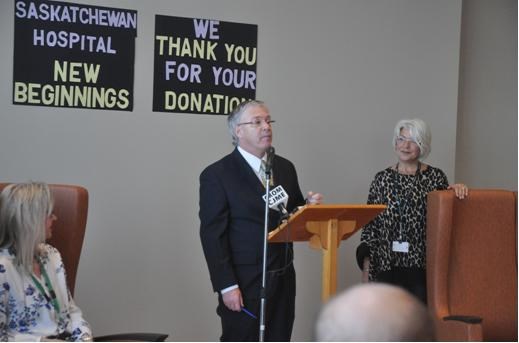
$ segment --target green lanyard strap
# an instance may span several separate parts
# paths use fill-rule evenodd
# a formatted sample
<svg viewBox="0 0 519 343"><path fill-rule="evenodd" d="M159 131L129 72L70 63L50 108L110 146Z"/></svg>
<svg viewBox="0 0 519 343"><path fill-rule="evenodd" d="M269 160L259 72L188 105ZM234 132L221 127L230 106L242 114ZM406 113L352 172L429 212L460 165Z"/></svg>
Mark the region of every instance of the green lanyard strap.
<svg viewBox="0 0 519 343"><path fill-rule="evenodd" d="M44 296L47 301L51 303L55 310L58 315L60 314L60 308L55 291L54 291L51 283L47 273L42 263L40 263L40 270L45 280L45 283L50 294L50 296L47 294L44 288L37 278L32 274L31 275L32 279L36 285L38 289Z"/></svg>

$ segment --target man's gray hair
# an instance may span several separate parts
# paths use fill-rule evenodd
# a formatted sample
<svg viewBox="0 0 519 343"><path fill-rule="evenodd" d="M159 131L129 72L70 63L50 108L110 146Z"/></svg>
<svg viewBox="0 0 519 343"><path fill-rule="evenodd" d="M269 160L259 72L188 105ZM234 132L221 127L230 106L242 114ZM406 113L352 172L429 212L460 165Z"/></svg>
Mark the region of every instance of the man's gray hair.
<svg viewBox="0 0 519 343"><path fill-rule="evenodd" d="M232 138L232 144L237 147L238 143L238 138L236 135L236 129L241 119L242 114L249 108L258 106L263 107L268 110L268 109L264 102L259 100L246 100L236 106L228 116L227 120L229 132Z"/></svg>
<svg viewBox="0 0 519 343"><path fill-rule="evenodd" d="M387 284L377 283L369 283L353 287L331 299L322 309L317 320L315 331L317 341L435 341L433 322L424 304L412 294L401 288Z"/></svg>

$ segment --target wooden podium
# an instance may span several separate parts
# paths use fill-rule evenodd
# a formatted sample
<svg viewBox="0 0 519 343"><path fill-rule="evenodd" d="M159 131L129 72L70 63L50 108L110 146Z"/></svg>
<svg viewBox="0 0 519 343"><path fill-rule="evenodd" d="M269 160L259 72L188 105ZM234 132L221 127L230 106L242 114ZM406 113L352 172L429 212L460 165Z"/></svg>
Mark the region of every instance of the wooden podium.
<svg viewBox="0 0 519 343"><path fill-rule="evenodd" d="M321 205L307 205L302 207L290 216L288 220L284 222L274 230L269 233L269 242L286 242L309 241L310 247L323 250L322 291L322 300L325 301L336 292L337 280L337 250L341 240L345 240L351 236L362 227L369 223L372 219L387 207L384 205L347 205L343 204L327 205L319 204Z"/></svg>

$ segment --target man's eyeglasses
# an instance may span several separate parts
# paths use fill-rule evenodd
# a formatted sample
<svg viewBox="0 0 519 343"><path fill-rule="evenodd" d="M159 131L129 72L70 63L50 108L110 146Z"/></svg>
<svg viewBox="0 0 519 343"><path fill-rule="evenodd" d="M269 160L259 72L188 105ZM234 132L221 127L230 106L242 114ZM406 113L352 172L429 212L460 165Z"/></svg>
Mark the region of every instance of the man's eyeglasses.
<svg viewBox="0 0 519 343"><path fill-rule="evenodd" d="M237 126L246 125L250 125L254 127L260 127L264 121L268 126L272 125L272 123L275 123L275 120L267 119L256 118L251 121L248 122L238 123Z"/></svg>
<svg viewBox="0 0 519 343"><path fill-rule="evenodd" d="M404 142L408 142L418 144L415 139L411 137L409 137L401 136L401 135L396 138L396 143L400 145L406 143Z"/></svg>

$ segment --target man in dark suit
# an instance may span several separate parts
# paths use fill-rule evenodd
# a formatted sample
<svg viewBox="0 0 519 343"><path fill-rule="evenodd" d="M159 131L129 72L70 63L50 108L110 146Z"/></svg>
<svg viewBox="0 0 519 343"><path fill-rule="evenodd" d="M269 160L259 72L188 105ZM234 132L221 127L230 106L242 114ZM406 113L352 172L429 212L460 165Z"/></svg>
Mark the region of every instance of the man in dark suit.
<svg viewBox="0 0 519 343"><path fill-rule="evenodd" d="M261 163L272 143L272 120L268 109L263 102L252 100L241 104L228 116L228 124L235 148L233 152L206 168L200 175L200 236L214 291L218 293L218 303L217 312L221 319L222 327L221 341L257 341L259 337L260 293L262 281L262 271L265 203L262 197L266 192L261 180ZM293 252L291 243L269 243L267 256L265 330L265 341L290 341L294 318L295 302L295 272L292 262ZM294 165L288 160L276 155L272 164L272 177L275 185L281 185L289 196L286 210L291 211L298 206L306 204L300 189ZM279 224L280 215L279 211L269 210L269 231ZM309 192L306 202L311 203L319 203L322 198L321 194Z"/></svg>

